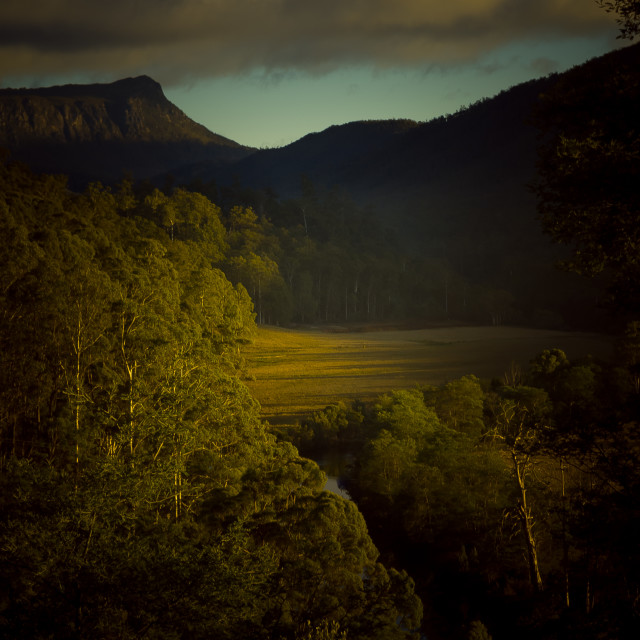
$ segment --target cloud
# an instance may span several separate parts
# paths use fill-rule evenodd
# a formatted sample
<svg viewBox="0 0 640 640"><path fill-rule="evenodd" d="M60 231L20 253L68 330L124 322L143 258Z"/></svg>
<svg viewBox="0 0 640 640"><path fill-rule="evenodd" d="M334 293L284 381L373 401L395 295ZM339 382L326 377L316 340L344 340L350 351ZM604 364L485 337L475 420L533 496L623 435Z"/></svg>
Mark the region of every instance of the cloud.
<svg viewBox="0 0 640 640"><path fill-rule="evenodd" d="M595 5L595 0L336 0L108 0L3 0L0 4L0 78L90 74L111 78L148 73L163 83L182 82L204 77L235 74L259 70L266 73L297 71L319 74L342 66L362 64L382 68L410 65L454 65L464 63L516 40L613 33L615 20Z"/></svg>
<svg viewBox="0 0 640 640"><path fill-rule="evenodd" d="M533 73L537 76L544 76L552 73L558 71L558 63L554 60L547 57L541 57L537 58L531 62L530 67Z"/></svg>

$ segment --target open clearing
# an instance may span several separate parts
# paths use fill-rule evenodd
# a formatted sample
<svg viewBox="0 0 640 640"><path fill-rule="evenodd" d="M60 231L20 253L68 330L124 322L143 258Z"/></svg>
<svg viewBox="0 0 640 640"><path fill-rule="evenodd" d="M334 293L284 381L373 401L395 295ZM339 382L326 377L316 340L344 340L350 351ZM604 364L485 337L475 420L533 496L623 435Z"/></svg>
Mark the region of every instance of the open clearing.
<svg viewBox="0 0 640 640"><path fill-rule="evenodd" d="M608 358L611 353L611 338L602 335L507 327L453 327L416 330L342 333L330 333L317 330L288 330L270 327L260 327L254 343L245 350L249 380L247 384L261 405L263 417L273 424L295 424L300 418L339 400L363 399L368 400L393 389L409 388L417 385L438 384L469 374L483 378L502 377L514 364L526 368L531 359L544 349L553 348L563 349L571 361L589 354L598 358Z"/></svg>

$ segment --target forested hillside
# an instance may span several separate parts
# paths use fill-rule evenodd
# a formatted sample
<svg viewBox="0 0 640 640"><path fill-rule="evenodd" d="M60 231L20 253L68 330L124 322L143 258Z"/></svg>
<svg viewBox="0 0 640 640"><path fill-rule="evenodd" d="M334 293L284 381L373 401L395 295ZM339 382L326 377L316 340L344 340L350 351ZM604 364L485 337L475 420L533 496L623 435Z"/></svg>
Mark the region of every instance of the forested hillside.
<svg viewBox="0 0 640 640"><path fill-rule="evenodd" d="M1 164L1 227L5 240L0 257L0 408L0 556L2 576L0 631L7 637L165 638L406 638L420 628L436 638L523 637L633 638L637 632L637 499L638 331L634 324L620 343L615 363L571 362L557 349L541 353L529 371L512 370L503 381L482 381L470 376L434 387L390 392L371 404L336 405L314 415L300 430L304 446L347 447L356 456L346 482L357 504L321 490L326 476L291 444L277 440L259 418L259 409L242 382L242 347L254 332L256 311L244 285L231 283L249 260L259 261L255 248L276 243L280 236L249 207L219 208L201 194L175 188L170 194L124 182L113 190L94 183L81 195L68 190L64 178L34 175L22 166ZM248 281L258 309L267 280ZM301 224L301 247L311 246ZM422 603L427 603L427 618L421 628Z"/></svg>
<svg viewBox="0 0 640 640"><path fill-rule="evenodd" d="M116 192L92 184L83 195L71 193L61 177L35 176L20 166L0 164L0 226L4 239L0 256L0 515L0 563L2 575L0 633L3 637L150 638L322 638L404 638L420 625L421 607L407 573L383 567L356 505L321 491L325 478L313 461L302 459L291 445L276 442L260 422L257 406L240 380L243 347L254 327L253 305L244 287L232 285L216 265L223 260L228 242L218 209L200 195L178 192L171 203L191 216L154 223L163 200L158 194L140 200L125 182Z"/></svg>
<svg viewBox="0 0 640 640"><path fill-rule="evenodd" d="M497 232L490 243L472 242L472 230L461 234L456 259L436 236L428 238L432 249L415 252L409 250L397 231L382 224L370 208L360 206L341 189L326 190L303 176L301 196L283 200L270 190L252 189L237 183L226 188L213 182L192 181L182 189L205 194L212 201L220 204L228 228L229 260L224 268L231 281L243 283L254 300L259 323L277 324L298 323L342 324L346 323L425 326L433 323L460 322L486 325L517 324L545 328L603 328L612 320L597 307L598 287L573 274L558 272L554 263L559 254L546 238L543 245L525 239L504 249L509 234Z"/></svg>
<svg viewBox="0 0 640 640"><path fill-rule="evenodd" d="M176 187L203 194L220 207L230 234L225 274L235 283L242 282L255 300L258 322L274 323L403 322L422 323L451 321L607 330L616 322L598 307L605 295L600 280L589 281L555 271L554 264L568 256L542 233L532 186L537 182L537 146L546 126L537 119L546 96L558 91L582 96L581 85L605 86L616 68L637 68L639 46L631 46L580 66L570 72L524 83L449 115L424 123L402 120L349 123L309 135L281 149L255 150L241 147L192 122L163 96L161 87L148 77L134 78L107 85L73 86L34 90L3 90L0 94L0 143L38 169L71 174L70 185L78 191L94 178L115 187L125 176L150 179L145 196L156 188L171 202ZM237 221L229 223L232 208L243 208L233 214Z"/></svg>
<svg viewBox="0 0 640 640"><path fill-rule="evenodd" d="M637 602L640 579L640 558L637 545L640 477L637 462L640 444L637 422L639 407L637 357L638 327L619 344L615 362L607 363L588 358L571 362L560 349L546 349L525 369L514 368L501 379L480 380L471 374L433 386L390 391L372 402L337 403L313 414L302 429L303 446L349 452L349 463L341 481L364 514L373 536L386 561L409 570L425 605L424 632L428 638L471 640L480 638L548 640L564 638L632 640L640 631Z"/></svg>

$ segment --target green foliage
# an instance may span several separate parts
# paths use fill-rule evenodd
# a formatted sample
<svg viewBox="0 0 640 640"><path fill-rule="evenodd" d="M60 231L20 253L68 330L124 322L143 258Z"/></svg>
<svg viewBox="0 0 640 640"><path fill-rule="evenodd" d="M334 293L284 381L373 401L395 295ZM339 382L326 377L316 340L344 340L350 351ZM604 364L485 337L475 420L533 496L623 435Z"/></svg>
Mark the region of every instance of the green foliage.
<svg viewBox="0 0 640 640"><path fill-rule="evenodd" d="M316 626L324 620L339 620L341 628L349 638L401 638L420 624L421 604L414 593L413 584L406 574L387 570L377 562L377 552L368 534L364 520L354 503L327 492L296 500L277 516L266 511L255 515L252 520L256 535L273 548L279 560L279 580L272 606L266 617L274 637L289 637L306 624ZM393 618L388 614L395 611Z"/></svg>
<svg viewBox="0 0 640 640"><path fill-rule="evenodd" d="M529 373L533 379L542 381L559 369L566 367L569 363L567 356L561 349L545 349L535 358L531 361Z"/></svg>
<svg viewBox="0 0 640 640"><path fill-rule="evenodd" d="M638 511L638 396L626 370L620 369L621 352L611 366L589 359L572 363L561 350L547 349L534 359L529 370L511 378L511 385L496 383L489 387L470 377L424 390L425 406L437 409L439 421L418 438L408 437L422 409L413 395L384 395L366 412L362 432L368 440L357 455L346 484L362 509L383 553L392 554L399 567L409 567L424 579L418 590L429 607L424 632L439 637L460 637L461 623L470 637L489 637L486 627L476 619L479 613L490 628L505 637L528 630L537 637L553 638L561 627L570 636L634 637L639 628L632 597L622 595L621 583L638 585L640 579L637 546L633 540ZM471 396L470 414L476 416L478 398L484 406L481 434L453 428L465 414L467 395ZM521 618L505 616L504 602L519 602ZM394 403L403 407L394 414Z"/></svg>
<svg viewBox="0 0 640 640"><path fill-rule="evenodd" d="M419 444L432 435L440 425L436 412L425 405L422 392L418 389L398 390L382 397L374 407L376 424L381 428L388 429L394 437L403 440L412 440Z"/></svg>
<svg viewBox="0 0 640 640"><path fill-rule="evenodd" d="M418 451L415 440L409 438L399 439L384 428L370 444L361 471L361 486L381 496L394 496L407 482L412 472L418 455Z"/></svg>
<svg viewBox="0 0 640 640"><path fill-rule="evenodd" d="M640 4L635 0L597 0L598 4L608 12L612 12L618 14L618 22L620 26L620 37L626 39L633 40L640 31Z"/></svg>
<svg viewBox="0 0 640 640"><path fill-rule="evenodd" d="M313 445L321 448L331 445L347 444L360 441L363 437L362 428L364 417L361 406L354 404L349 406L343 402L339 402L334 405L327 406L323 411L314 412L305 425L311 429L313 436Z"/></svg>
<svg viewBox="0 0 640 640"><path fill-rule="evenodd" d="M492 637L482 622L478 620L474 620L471 624L469 629L468 640L492 640Z"/></svg>
<svg viewBox="0 0 640 640"><path fill-rule="evenodd" d="M214 264L226 257L226 239L217 208L202 196L177 190L169 196L154 190L141 203L123 186L117 195L100 185L91 185L83 195L70 193L62 180L35 176L16 166L0 165L0 227L15 243L0 250L0 583L0 635L9 637L176 638L293 638L305 619L321 630L337 619L350 638L404 638L420 624L420 605L408 576L388 571L376 562L378 555L355 504L321 491L326 478L315 463L300 457L294 446L278 443L259 420L259 407L240 380L243 346L255 329L252 303L243 285L233 286ZM249 253L249 258L277 273L268 258Z"/></svg>
<svg viewBox="0 0 640 640"><path fill-rule="evenodd" d="M296 640L347 640L347 635L346 631L341 631L339 623L335 621L328 621L324 620L320 625L314 627L309 620L307 621L301 630L296 636Z"/></svg>
<svg viewBox="0 0 640 640"><path fill-rule="evenodd" d="M484 429L483 415L484 409L484 393L477 377L470 375L447 383L444 387L435 394L435 409L440 420L449 428L463 432L472 437L478 437Z"/></svg>
<svg viewBox="0 0 640 640"><path fill-rule="evenodd" d="M261 629L260 617L264 610L264 597L276 568L269 550L256 545L240 527L231 528L226 534L213 538L194 523L173 524L146 520L140 512L147 498L139 493L141 478L127 468L93 478L85 477L75 490L67 479L50 469L12 463L3 475L3 512L10 518L2 533L4 577L11 576L11 588L3 589L3 634L10 636L23 633L35 638L53 635L132 638L150 634L165 637L259 637ZM209 614L213 606L219 614L213 618ZM15 498L9 506L5 501L8 495Z"/></svg>
<svg viewBox="0 0 640 640"><path fill-rule="evenodd" d="M254 299L259 323L283 324L288 322L315 323L403 321L410 319L426 321L456 318L475 321L500 323L515 318L512 295L502 292L495 282L477 282L457 272L446 258L408 259L388 229L380 228L373 213L356 205L345 193L320 188L304 177L300 197L282 202L269 190L252 190L236 184L230 188L223 209L229 249L223 268L232 282L242 282Z"/></svg>
<svg viewBox="0 0 640 640"><path fill-rule="evenodd" d="M540 130L543 134L539 152L538 208L544 229L556 241L570 246L572 254L563 264L568 269L587 276L599 275L608 281L611 299L620 309L637 311L639 272L637 257L639 253L638 216L640 209L636 185L639 178L638 133L634 122L640 99L637 65L632 61L619 63L615 55L595 62L593 68L578 68L563 76L552 90L542 98L537 117ZM604 3L619 6L636 3Z"/></svg>

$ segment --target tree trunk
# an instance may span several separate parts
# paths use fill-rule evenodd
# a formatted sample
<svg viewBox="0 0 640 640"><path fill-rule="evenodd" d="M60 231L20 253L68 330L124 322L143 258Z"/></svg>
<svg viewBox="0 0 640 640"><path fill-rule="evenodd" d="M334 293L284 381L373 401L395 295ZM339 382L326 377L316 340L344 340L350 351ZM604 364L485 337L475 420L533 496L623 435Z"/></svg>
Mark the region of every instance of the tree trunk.
<svg viewBox="0 0 640 640"><path fill-rule="evenodd" d="M81 340L82 330L82 315L80 310L78 310L78 315L77 332L75 338L76 371L75 372L75 390L76 394L75 403L75 428L76 434L75 451L76 455L75 466L75 488L77 492L80 473L79 461L80 453L80 418L81 378L82 346Z"/></svg>
<svg viewBox="0 0 640 640"><path fill-rule="evenodd" d="M525 479L526 470L528 463L528 459L522 460L514 451L512 454L516 475L517 483L520 494L520 504L518 510L518 514L523 530L525 537L525 542L529 567L530 581L532 586L536 592L541 592L543 588L542 578L539 569L537 554L537 546L533 528L534 522L530 508L527 503Z"/></svg>
<svg viewBox="0 0 640 640"><path fill-rule="evenodd" d="M566 529L567 517L567 502L565 488L565 467L564 460L561 460L560 466L562 491L562 528L563 550L563 555L565 591L565 604L568 609L570 606L570 597L569 564L569 546Z"/></svg>

